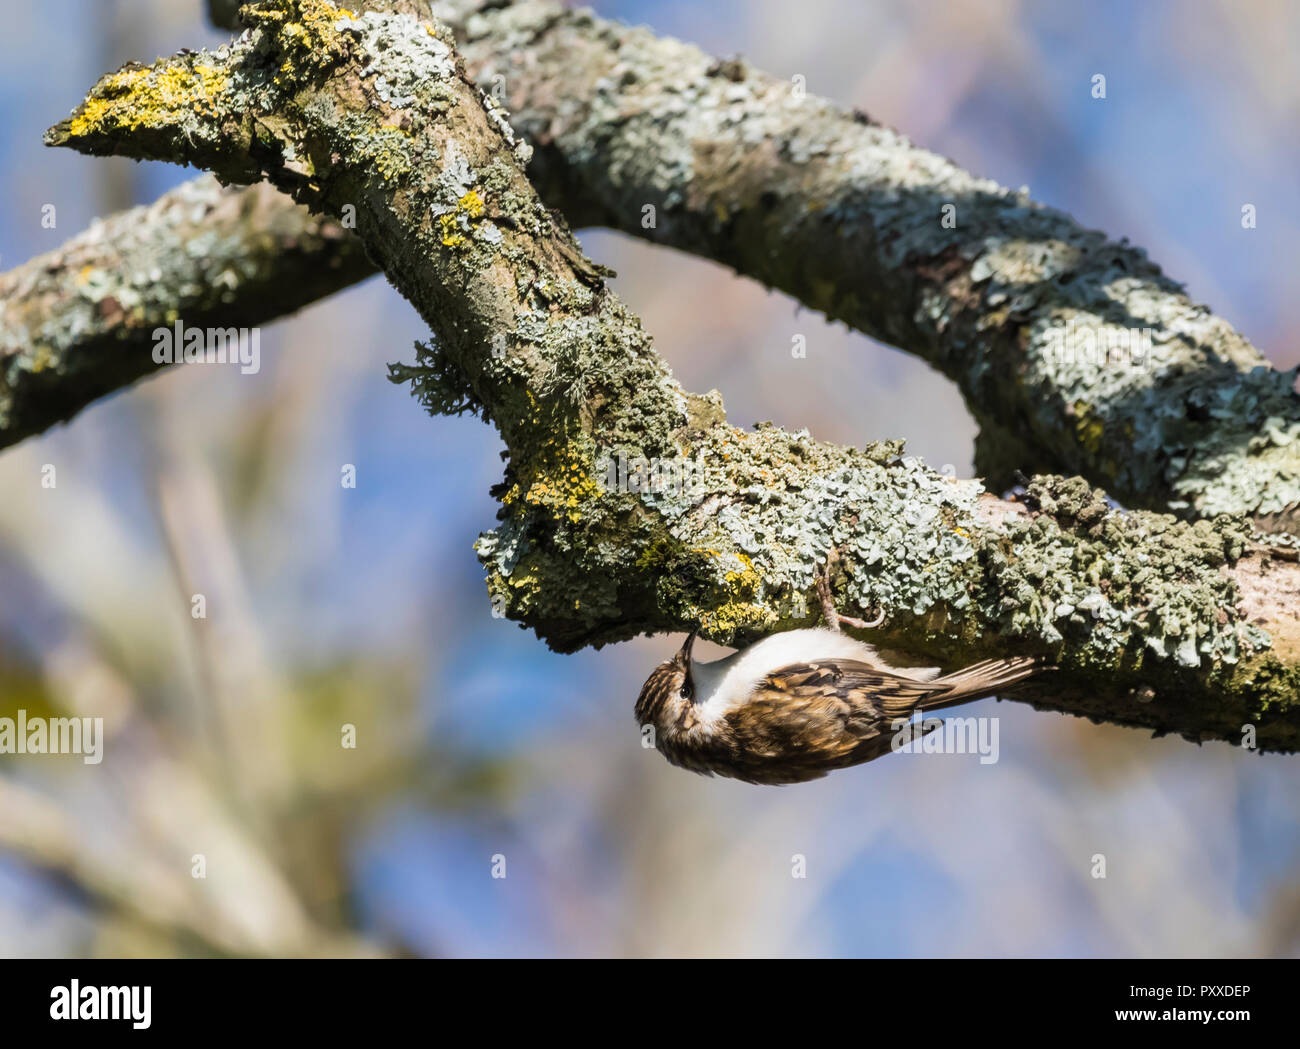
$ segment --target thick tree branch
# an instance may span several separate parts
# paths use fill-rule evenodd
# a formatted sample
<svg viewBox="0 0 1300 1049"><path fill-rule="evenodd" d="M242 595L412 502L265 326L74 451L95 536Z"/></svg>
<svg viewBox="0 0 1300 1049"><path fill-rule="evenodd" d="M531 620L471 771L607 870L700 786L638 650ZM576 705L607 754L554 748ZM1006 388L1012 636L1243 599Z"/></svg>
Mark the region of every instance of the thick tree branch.
<svg viewBox="0 0 1300 1049"><path fill-rule="evenodd" d="M896 134L735 62L718 63L692 47L561 8L550 0L484 4L482 0L389 0L371 5L447 15L462 40L468 64L485 89L508 95L516 127L538 146L531 173L575 223L602 223L723 261L847 323L926 358L957 380L978 420L999 434L982 441L981 469L1000 476L1041 466L1085 475L1128 503L1199 517L1222 512L1274 513L1300 500L1300 405L1292 373L1276 372L1232 327L1191 302L1137 249L1080 228L1069 217L974 177ZM655 207L654 226L644 225L647 204Z"/></svg>
<svg viewBox="0 0 1300 1049"><path fill-rule="evenodd" d="M322 0L270 0L244 9L256 31L217 54L186 54L105 77L49 139L92 153L114 152L202 163L229 179L265 178L329 214L356 206L359 232L389 277L440 335L412 367L396 367L433 410L478 410L497 425L509 449L499 528L479 540L491 591L509 613L562 650L697 624L719 641L742 640L812 620L814 572L835 547L849 572L836 581L845 610L883 609L883 640L955 659L1022 651L1051 654L1064 669L1028 695L1043 706L1205 738L1241 739L1243 725L1255 723L1260 746L1294 750L1300 743L1299 571L1237 517L1189 524L1149 512L1115 512L1084 482L1041 477L1030 488L1027 507L982 495L976 482L953 482L898 456L898 445L843 449L769 427L750 433L725 424L719 397L683 394L636 321L602 283L561 222L542 207L521 169L524 148L461 72L446 35L408 15L347 15Z"/></svg>

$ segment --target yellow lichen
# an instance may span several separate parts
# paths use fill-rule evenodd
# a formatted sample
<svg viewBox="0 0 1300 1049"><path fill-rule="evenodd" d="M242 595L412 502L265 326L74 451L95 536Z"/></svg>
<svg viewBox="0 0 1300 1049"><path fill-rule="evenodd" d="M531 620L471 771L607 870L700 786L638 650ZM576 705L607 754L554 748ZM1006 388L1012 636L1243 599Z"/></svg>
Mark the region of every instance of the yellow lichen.
<svg viewBox="0 0 1300 1049"><path fill-rule="evenodd" d="M357 13L349 9L337 6L327 0L299 0L288 13L269 8L260 13L269 20L281 21L286 13L298 16L296 21L285 21L279 28L279 37L290 53L280 67L280 73L274 78L277 85L293 80L300 70L322 69L327 67L341 54L344 42L335 27L341 17L357 19Z"/></svg>
<svg viewBox="0 0 1300 1049"><path fill-rule="evenodd" d="M1073 406L1076 418L1075 430L1081 444L1088 452L1095 454L1099 451L1104 433L1104 425L1100 418L1094 415L1090 404L1083 401L1076 401Z"/></svg>
<svg viewBox="0 0 1300 1049"><path fill-rule="evenodd" d="M745 553L738 551L731 555L741 562L742 566L740 570L729 571L724 574L724 579L730 589L734 592L742 592L751 596L755 594L762 585L762 577L755 569L751 560Z"/></svg>
<svg viewBox="0 0 1300 1049"><path fill-rule="evenodd" d="M442 245L449 247L464 247L468 242L462 231L463 227L460 216L465 216L472 223L482 218L486 210L486 201L476 189L470 189L458 200L456 208L452 211L439 216Z"/></svg>
<svg viewBox="0 0 1300 1049"><path fill-rule="evenodd" d="M485 203L483 199L475 189L471 189L458 200L458 209L466 213L473 219L481 218L485 210Z"/></svg>
<svg viewBox="0 0 1300 1049"><path fill-rule="evenodd" d="M763 628L772 623L776 617L771 611L761 604L753 604L741 601L728 601L709 612L705 612L698 616L702 628L711 634L729 635L738 630Z"/></svg>
<svg viewBox="0 0 1300 1049"><path fill-rule="evenodd" d="M86 99L68 125L69 134L75 138L109 127L120 130L135 130L142 127L167 126L175 123L177 114L186 111L211 115L216 112L214 97L225 90L227 79L225 71L215 66L200 64L189 65L174 60L153 67L124 69L103 79L92 96Z"/></svg>
<svg viewBox="0 0 1300 1049"><path fill-rule="evenodd" d="M561 439L553 438L547 440L517 481L500 498L504 506L520 501L532 507L549 510L555 518L564 518L574 524L582 518L582 506L600 498L603 492L601 485L591 474L589 461L568 442Z"/></svg>
<svg viewBox="0 0 1300 1049"><path fill-rule="evenodd" d="M439 216L439 222L441 229L441 243L448 247L459 247L465 245L466 241L463 235L456 231L457 225L457 215L454 211Z"/></svg>

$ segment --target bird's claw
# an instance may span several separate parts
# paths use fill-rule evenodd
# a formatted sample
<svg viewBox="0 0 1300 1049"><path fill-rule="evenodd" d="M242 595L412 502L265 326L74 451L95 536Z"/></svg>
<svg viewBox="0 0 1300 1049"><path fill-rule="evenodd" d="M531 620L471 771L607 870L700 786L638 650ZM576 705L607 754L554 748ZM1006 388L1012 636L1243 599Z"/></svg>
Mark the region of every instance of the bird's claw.
<svg viewBox="0 0 1300 1049"><path fill-rule="evenodd" d="M840 615L838 617L840 623L845 624L855 629L866 630L874 629L880 627L884 622L886 618L886 613L882 608L874 620L867 621L857 618Z"/></svg>
<svg viewBox="0 0 1300 1049"><path fill-rule="evenodd" d="M835 608L829 580L831 567L838 559L838 551L833 548L824 565L818 571L816 577L816 589L822 608L823 616L828 627L839 633L842 624L860 630L876 629L884 623L886 616L884 609L880 610L876 618L870 622L857 618L839 614Z"/></svg>

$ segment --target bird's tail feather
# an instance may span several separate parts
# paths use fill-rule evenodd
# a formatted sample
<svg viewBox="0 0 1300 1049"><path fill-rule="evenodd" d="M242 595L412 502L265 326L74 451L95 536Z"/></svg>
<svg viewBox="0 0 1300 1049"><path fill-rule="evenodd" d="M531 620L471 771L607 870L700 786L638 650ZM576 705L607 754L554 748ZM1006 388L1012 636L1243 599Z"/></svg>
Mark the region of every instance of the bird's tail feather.
<svg viewBox="0 0 1300 1049"><path fill-rule="evenodd" d="M949 686L949 691L919 705L919 709L932 710L991 696L1001 689L1023 680L1041 671L1050 669L1040 657L1014 657L1006 659L990 659L972 665L950 675L937 678L931 684Z"/></svg>

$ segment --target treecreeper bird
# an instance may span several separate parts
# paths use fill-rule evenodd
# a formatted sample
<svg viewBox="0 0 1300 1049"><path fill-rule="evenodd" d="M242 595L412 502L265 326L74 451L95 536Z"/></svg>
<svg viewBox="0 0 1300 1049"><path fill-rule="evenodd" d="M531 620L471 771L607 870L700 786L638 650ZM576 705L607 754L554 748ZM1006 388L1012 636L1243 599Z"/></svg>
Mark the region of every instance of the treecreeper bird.
<svg viewBox="0 0 1300 1049"><path fill-rule="evenodd" d="M899 719L983 698L1048 668L1036 656L987 660L943 676L938 668L905 668L889 663L876 647L840 632L840 621L864 628L875 626L835 614L824 579L818 582L828 626L777 633L712 663L692 660L694 630L676 655L656 667L643 686L634 711L640 726L653 725L655 747L673 764L706 775L716 774L759 784L789 784L818 778L834 770L864 763L889 752Z"/></svg>

